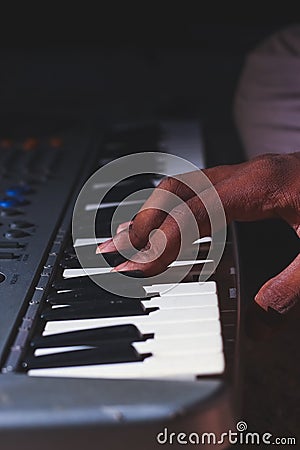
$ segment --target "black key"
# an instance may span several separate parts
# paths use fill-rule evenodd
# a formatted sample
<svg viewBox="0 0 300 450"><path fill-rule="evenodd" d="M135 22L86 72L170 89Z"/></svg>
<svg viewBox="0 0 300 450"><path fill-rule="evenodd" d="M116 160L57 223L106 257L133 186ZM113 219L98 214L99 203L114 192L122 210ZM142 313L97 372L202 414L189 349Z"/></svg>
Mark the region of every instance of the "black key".
<svg viewBox="0 0 300 450"><path fill-rule="evenodd" d="M119 325L83 330L61 333L45 336L36 336L31 342L31 347L36 348L44 348L59 347L73 345L84 345L97 346L110 341L122 341L129 342L144 341L150 338L153 338L153 334L142 334L135 325L130 324L128 325Z"/></svg>
<svg viewBox="0 0 300 450"><path fill-rule="evenodd" d="M138 297L130 298L123 296L119 296L109 292L105 291L102 293L86 290L80 290L78 291L72 291L52 294L48 296L46 301L51 305L68 305L72 306L79 305L83 305L87 302L92 302L100 304L110 304L114 302L120 302L124 303L129 302L137 302L141 300L151 300L151 298L160 296L159 292L152 292L147 294L147 297L143 297L139 298Z"/></svg>
<svg viewBox="0 0 300 450"><path fill-rule="evenodd" d="M93 300L97 300L99 302L110 302L111 300L127 298L127 297L118 296L110 292L103 290L95 288L89 289L82 289L75 291L56 293L50 294L47 299L47 302L53 305L60 305L71 304L69 305L75 304L78 302Z"/></svg>
<svg viewBox="0 0 300 450"><path fill-rule="evenodd" d="M146 292L143 287L141 281L137 277L144 275L139 271L124 271L121 275L126 275L121 278L119 273L111 273L95 275L92 278L100 284L104 284L109 289L113 291L117 284L122 283L122 292L124 296L135 297L139 297L141 298L146 296ZM96 293L107 292L104 288L101 287L88 277L87 276L78 277L58 280L54 281L53 288L57 290L71 290L75 291L79 290L92 291Z"/></svg>
<svg viewBox="0 0 300 450"><path fill-rule="evenodd" d="M111 189L107 190L107 192L103 198L102 203L115 202L120 202L127 197L132 194L143 189L149 189L154 188L153 180L153 176L148 176L145 174L139 177L129 178L124 180L120 183L114 185ZM90 196L89 194L89 200L91 203L99 200L99 194L104 191L100 189L96 189Z"/></svg>
<svg viewBox="0 0 300 450"><path fill-rule="evenodd" d="M102 226L107 225L111 228L111 221L117 207L115 206L109 206L111 207L97 209L96 216L96 231L98 227L100 230ZM118 211L120 223L131 220L134 216L139 210L143 203L139 204L122 204L118 207ZM76 228L84 228L85 226L89 226L89 230L92 223L93 225L93 218L95 215L95 210L91 211L83 211L78 217L80 221ZM89 238L91 235L89 233Z"/></svg>
<svg viewBox="0 0 300 450"><path fill-rule="evenodd" d="M75 248L71 245L66 248L64 252L64 257L65 259L77 257L77 254L82 254L87 256L92 256L96 255L97 244L87 244L89 245L84 245L77 247L75 252Z"/></svg>
<svg viewBox="0 0 300 450"><path fill-rule="evenodd" d="M106 219L101 219L101 220L97 218L93 227L93 216L88 212L88 216L87 220L80 218L80 223L76 227L75 232L76 238L88 238L95 232L96 237L105 238L110 238L111 236L116 234L116 231L119 225L125 221L132 220L133 216L131 216L123 220L116 221L116 219L112 225L111 220L111 216Z"/></svg>
<svg viewBox="0 0 300 450"><path fill-rule="evenodd" d="M92 302L83 302L79 305L66 306L52 309L42 313L41 318L47 321L86 319L96 318L119 317L142 315L146 315L159 308L145 308L143 304L132 300L131 302L121 303L113 302L110 304L106 303L104 304Z"/></svg>
<svg viewBox="0 0 300 450"><path fill-rule="evenodd" d="M81 253L85 255L87 256L85 257L92 256L90 257L95 256L97 247L97 244L91 244L89 245L84 245L76 248L76 252L74 246L72 245L68 246L65 250L63 255L64 259L69 260L67 259L77 258L77 253Z"/></svg>
<svg viewBox="0 0 300 450"><path fill-rule="evenodd" d="M103 223L100 223L100 227L96 227L96 222L94 223L93 215L89 211L86 215L80 215L74 229L74 235L77 238L90 238L93 234L95 232L96 237L110 238L112 233L111 229L111 225L110 221L103 221ZM96 229L98 231L96 234Z"/></svg>
<svg viewBox="0 0 300 450"><path fill-rule="evenodd" d="M112 302L117 301L130 301L134 300L127 297L119 296L112 293L106 291L99 293L92 292L80 290L78 292L76 291L65 292L57 294L57 293L47 296L47 303L54 305L70 305L83 304L86 302L95 302L103 304ZM139 299L134 299L136 301Z"/></svg>
<svg viewBox="0 0 300 450"><path fill-rule="evenodd" d="M111 342L96 348L90 349L70 351L53 354L45 355L37 357L33 356L29 356L22 365L26 369L40 368L63 367L88 365L99 364L106 364L128 362L135 362L142 361L147 357L151 356L151 353L140 355L129 343L116 343Z"/></svg>
<svg viewBox="0 0 300 450"><path fill-rule="evenodd" d="M108 253L99 255L95 253L97 248L94 244L91 249L91 254L82 252L78 253L85 256L82 257L82 261L86 267L90 268L97 267L105 267L105 264L103 264L103 258L112 268L124 262L129 258L124 257L117 252ZM61 267L65 268L74 269L80 268L82 267L76 255L72 256L67 256L63 259L61 263Z"/></svg>
<svg viewBox="0 0 300 450"><path fill-rule="evenodd" d="M116 206L113 206L105 208L97 209L96 216L96 221L100 222L100 224L98 225L104 224L108 225L110 228L110 223L113 215L116 209ZM80 221L77 227L85 227L86 225L90 226L94 222L92 220L95 214L94 210L90 210L88 211L83 211L82 213L78 214L78 218L80 218ZM123 206L121 207L120 207L122 211L127 209L127 206Z"/></svg>

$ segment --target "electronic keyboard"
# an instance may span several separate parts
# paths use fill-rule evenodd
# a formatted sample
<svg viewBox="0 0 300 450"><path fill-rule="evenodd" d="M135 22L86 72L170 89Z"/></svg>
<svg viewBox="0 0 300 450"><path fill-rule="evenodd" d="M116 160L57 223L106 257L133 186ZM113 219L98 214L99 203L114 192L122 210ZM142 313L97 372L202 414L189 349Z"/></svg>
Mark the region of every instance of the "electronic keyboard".
<svg viewBox="0 0 300 450"><path fill-rule="evenodd" d="M167 272L147 280L138 273L110 274L112 267L125 260L119 253L96 256L96 246L111 236L111 220L118 205L129 195L157 186L162 174L173 175L184 171L180 161L168 166L168 158L161 157L161 152L184 157L200 168L205 166L205 151L199 123L191 121L149 121L115 125L99 133L84 133L74 130L56 136L5 138L0 141L1 175L0 220L1 224L0 257L1 261L0 290L2 309L0 320L1 389L0 412L0 438L3 449L80 449L84 446L93 449L149 449L159 447L167 429L171 433L214 433L218 436L234 427L239 405L240 320L239 281L234 229L229 229L222 259L218 265L208 258L211 245L222 245L208 237L201 237L192 243L183 256L170 265ZM93 184L89 203L79 202L80 223L73 238L71 225L74 207L82 187L95 171L120 157L149 151L149 174L125 179L110 189L100 206L98 200L112 180ZM130 220L146 199L141 198L122 205ZM114 294L113 289L122 276L122 293ZM91 216L96 218L93 236L89 224ZM82 268L79 256L84 249L86 265ZM199 273L207 274L205 281L199 281ZM101 284L111 286L112 291L103 288Z"/></svg>

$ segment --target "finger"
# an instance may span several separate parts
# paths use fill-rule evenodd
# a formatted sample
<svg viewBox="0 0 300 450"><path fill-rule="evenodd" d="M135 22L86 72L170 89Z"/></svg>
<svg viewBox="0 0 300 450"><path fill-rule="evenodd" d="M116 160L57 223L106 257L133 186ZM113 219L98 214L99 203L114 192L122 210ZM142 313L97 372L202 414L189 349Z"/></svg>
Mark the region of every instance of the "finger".
<svg viewBox="0 0 300 450"><path fill-rule="evenodd" d="M211 183L215 185L223 203L228 221L237 220L259 220L276 216L273 203L274 197L275 176L277 172L278 154L274 158L263 156L256 158L250 162L229 166L221 166L203 171L211 181L200 175L201 171L192 172L178 176L179 180L172 178L166 178L153 193L136 216L128 231L130 237L124 235L116 237L116 242L120 249L125 249L130 241L135 249L141 249L147 244L149 235L153 230L158 229L166 219L169 212L180 204L180 200L185 199L190 195L196 193L201 195L204 191L209 196ZM184 201L191 202L192 209L199 224L202 217L203 209L198 197L194 196ZM99 252L116 251L113 240L99 246ZM202 226L207 227L207 223L202 223ZM208 197L206 204L210 201Z"/></svg>
<svg viewBox="0 0 300 450"><path fill-rule="evenodd" d="M208 178L203 177L200 170L195 171L173 177L165 177L145 203L128 228L123 224L117 229L117 233L127 228L128 229L129 237L124 233L119 236L117 235L112 239L98 246L96 253L107 252L114 252L118 250L125 250L130 242L136 249L142 249L148 242L149 235L153 230L158 229L165 219L168 213L178 204L182 201L186 201L195 196L195 192L198 193L208 188L211 184L217 183L229 177L241 168L249 163L243 163L229 166L220 166L208 169L202 171ZM174 194L173 196L167 194L169 193Z"/></svg>
<svg viewBox="0 0 300 450"><path fill-rule="evenodd" d="M164 218L166 218L168 214L172 209L166 211L158 210L155 207L142 210L135 219L129 226L118 233L111 239L99 245L95 253L117 252L130 251L142 249L144 247L148 244L150 234L153 230L153 225L149 226L149 223L152 218L152 224L157 223L157 228L162 223ZM166 206L161 206L161 208L168 208L174 204L174 194L162 190L160 193L160 204ZM162 197L168 196L169 202L162 198ZM160 220L154 220L154 216L157 219L160 215ZM148 231L145 231L148 224ZM158 195L158 189L156 193Z"/></svg>
<svg viewBox="0 0 300 450"><path fill-rule="evenodd" d="M210 229L210 225L206 210L199 198L193 197L186 202L181 204L172 210L158 229L154 230L149 239L146 246L128 261L116 267L115 270L137 270L141 271L147 276L154 276L164 271L168 266L172 262L176 259L182 248L194 241L199 235L199 231L197 221L195 218L195 212L198 211L198 218L201 223L201 229L206 236Z"/></svg>
<svg viewBox="0 0 300 450"><path fill-rule="evenodd" d="M246 221L277 217L276 204L274 204L273 185L270 181L270 174L266 167L256 162L252 163L250 169L245 166L234 175L216 184L215 188L210 188L201 193L201 198L197 196L190 198L187 202L175 207L158 228L164 235L167 243L162 252L156 231L152 237L153 245L150 262L146 260L144 251L139 255L135 255L135 261L131 261L124 264L128 270L140 270L150 276L155 275L166 268L177 256L181 245L184 246L182 239L188 238L193 240L200 236L210 235L211 229L210 219L206 207L212 211L218 207L216 201L216 190L223 205L228 224L233 220ZM197 230L190 230L190 224L195 217L198 226ZM159 255L156 260L152 257L155 252ZM194 236L197 231L198 235ZM119 270L120 266L115 269Z"/></svg>
<svg viewBox="0 0 300 450"><path fill-rule="evenodd" d="M158 228L173 207L181 201L181 197L171 192L174 190L180 190L180 183L174 179L168 178L162 181L157 189L156 188L148 200L144 204L139 212L128 227L122 225L122 229L110 240L98 246L96 253L120 251L133 247L136 249L141 249L148 243L149 235L153 229Z"/></svg>
<svg viewBox="0 0 300 450"><path fill-rule="evenodd" d="M189 200L200 193L208 189L213 185L217 184L229 178L238 171L248 165L248 162L240 164L214 167L209 169L195 171L173 177L166 177L145 203L135 218L129 231L132 242L135 248L142 248L148 242L148 237L152 230L158 229L165 219L168 213L174 208L180 204ZM175 194L169 197L168 193Z"/></svg>
<svg viewBox="0 0 300 450"><path fill-rule="evenodd" d="M268 308L273 308L278 312L284 314L288 312L300 299L300 253L290 265L279 274L265 283L256 295L255 300L263 309L268 310Z"/></svg>
<svg viewBox="0 0 300 450"><path fill-rule="evenodd" d="M96 254L121 251L122 250L128 249L132 248L132 246L129 234L129 230L130 224L129 227L124 229L120 231L112 238L97 246L96 253Z"/></svg>
<svg viewBox="0 0 300 450"><path fill-rule="evenodd" d="M132 221L128 221L126 222L125 222L121 224L117 227L116 234L117 234L124 230L128 230L129 227L132 223Z"/></svg>

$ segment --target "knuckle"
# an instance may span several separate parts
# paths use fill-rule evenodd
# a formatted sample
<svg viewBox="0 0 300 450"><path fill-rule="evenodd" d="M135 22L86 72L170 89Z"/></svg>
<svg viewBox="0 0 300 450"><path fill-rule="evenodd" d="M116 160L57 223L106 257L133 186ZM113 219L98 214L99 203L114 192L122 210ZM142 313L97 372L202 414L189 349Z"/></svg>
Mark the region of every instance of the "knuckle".
<svg viewBox="0 0 300 450"><path fill-rule="evenodd" d="M284 172L284 168L286 167L286 161L287 163L285 156L277 154L265 154L255 159L255 162L259 164L264 172L265 172L267 176L271 177L280 178Z"/></svg>
<svg viewBox="0 0 300 450"><path fill-rule="evenodd" d="M261 182L263 188L266 193L268 193L270 199L273 206L283 207L284 206L293 204L293 183L296 175L299 170L300 165L299 158L294 154L263 154L253 160L252 170L257 174L260 174Z"/></svg>
<svg viewBox="0 0 300 450"><path fill-rule="evenodd" d="M158 185L157 188L160 189L168 191L173 193L176 194L180 191L182 184L179 180L170 176L166 176L168 177L164 177Z"/></svg>
<svg viewBox="0 0 300 450"><path fill-rule="evenodd" d="M168 176L162 179L158 185L158 188L166 190L170 190L170 189L173 185L175 180L172 177Z"/></svg>
<svg viewBox="0 0 300 450"><path fill-rule="evenodd" d="M295 168L295 164L298 165L300 160L293 154L280 154L272 153L268 154L261 155L257 157L253 160L254 165L261 168L261 169L267 177L267 178L276 180L278 183L290 176L294 172Z"/></svg>
<svg viewBox="0 0 300 450"><path fill-rule="evenodd" d="M181 204L174 208L171 213L169 217L170 217L170 224L173 228L179 230L182 234L182 232L191 233L195 231L195 227L198 230L196 223L196 218L192 210L190 210L186 204Z"/></svg>
<svg viewBox="0 0 300 450"><path fill-rule="evenodd" d="M186 217L188 213L187 210L187 208L181 205L179 205L172 209L172 214L171 214L173 218L178 218L176 219L184 220Z"/></svg>
<svg viewBox="0 0 300 450"><path fill-rule="evenodd" d="M183 199L186 197L191 197L195 195L195 191L192 186L193 182L190 181L188 177L185 177L186 173L182 175L170 176L165 177L158 185L157 188L163 190L167 191L173 194L179 199Z"/></svg>

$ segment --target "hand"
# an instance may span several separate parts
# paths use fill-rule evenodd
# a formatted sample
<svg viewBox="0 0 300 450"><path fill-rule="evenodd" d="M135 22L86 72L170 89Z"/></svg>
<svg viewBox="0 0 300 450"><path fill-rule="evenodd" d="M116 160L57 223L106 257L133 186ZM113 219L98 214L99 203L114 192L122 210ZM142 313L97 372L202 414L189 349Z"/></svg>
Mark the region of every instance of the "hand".
<svg viewBox="0 0 300 450"><path fill-rule="evenodd" d="M202 201L189 186L198 186L199 191L200 170L178 176L179 179L165 178L145 203L133 221L120 226L114 238L99 246L97 252L109 252L128 249L132 245L139 250L132 259L118 266L113 270L141 270L148 277L162 272L177 257L183 237L188 229L192 214L196 220L201 236L209 235L210 231L209 217ZM300 238L300 152L286 155L269 154L258 157L248 162L236 165L215 167L203 171L216 189L224 208L227 222L235 221L250 221L271 218L280 218L287 221ZM300 253L291 264L278 275L265 283L255 297L256 302L266 310L271 307L281 313L287 312L300 298ZM212 200L211 189L204 185L205 203ZM194 239L198 236L187 236Z"/></svg>

